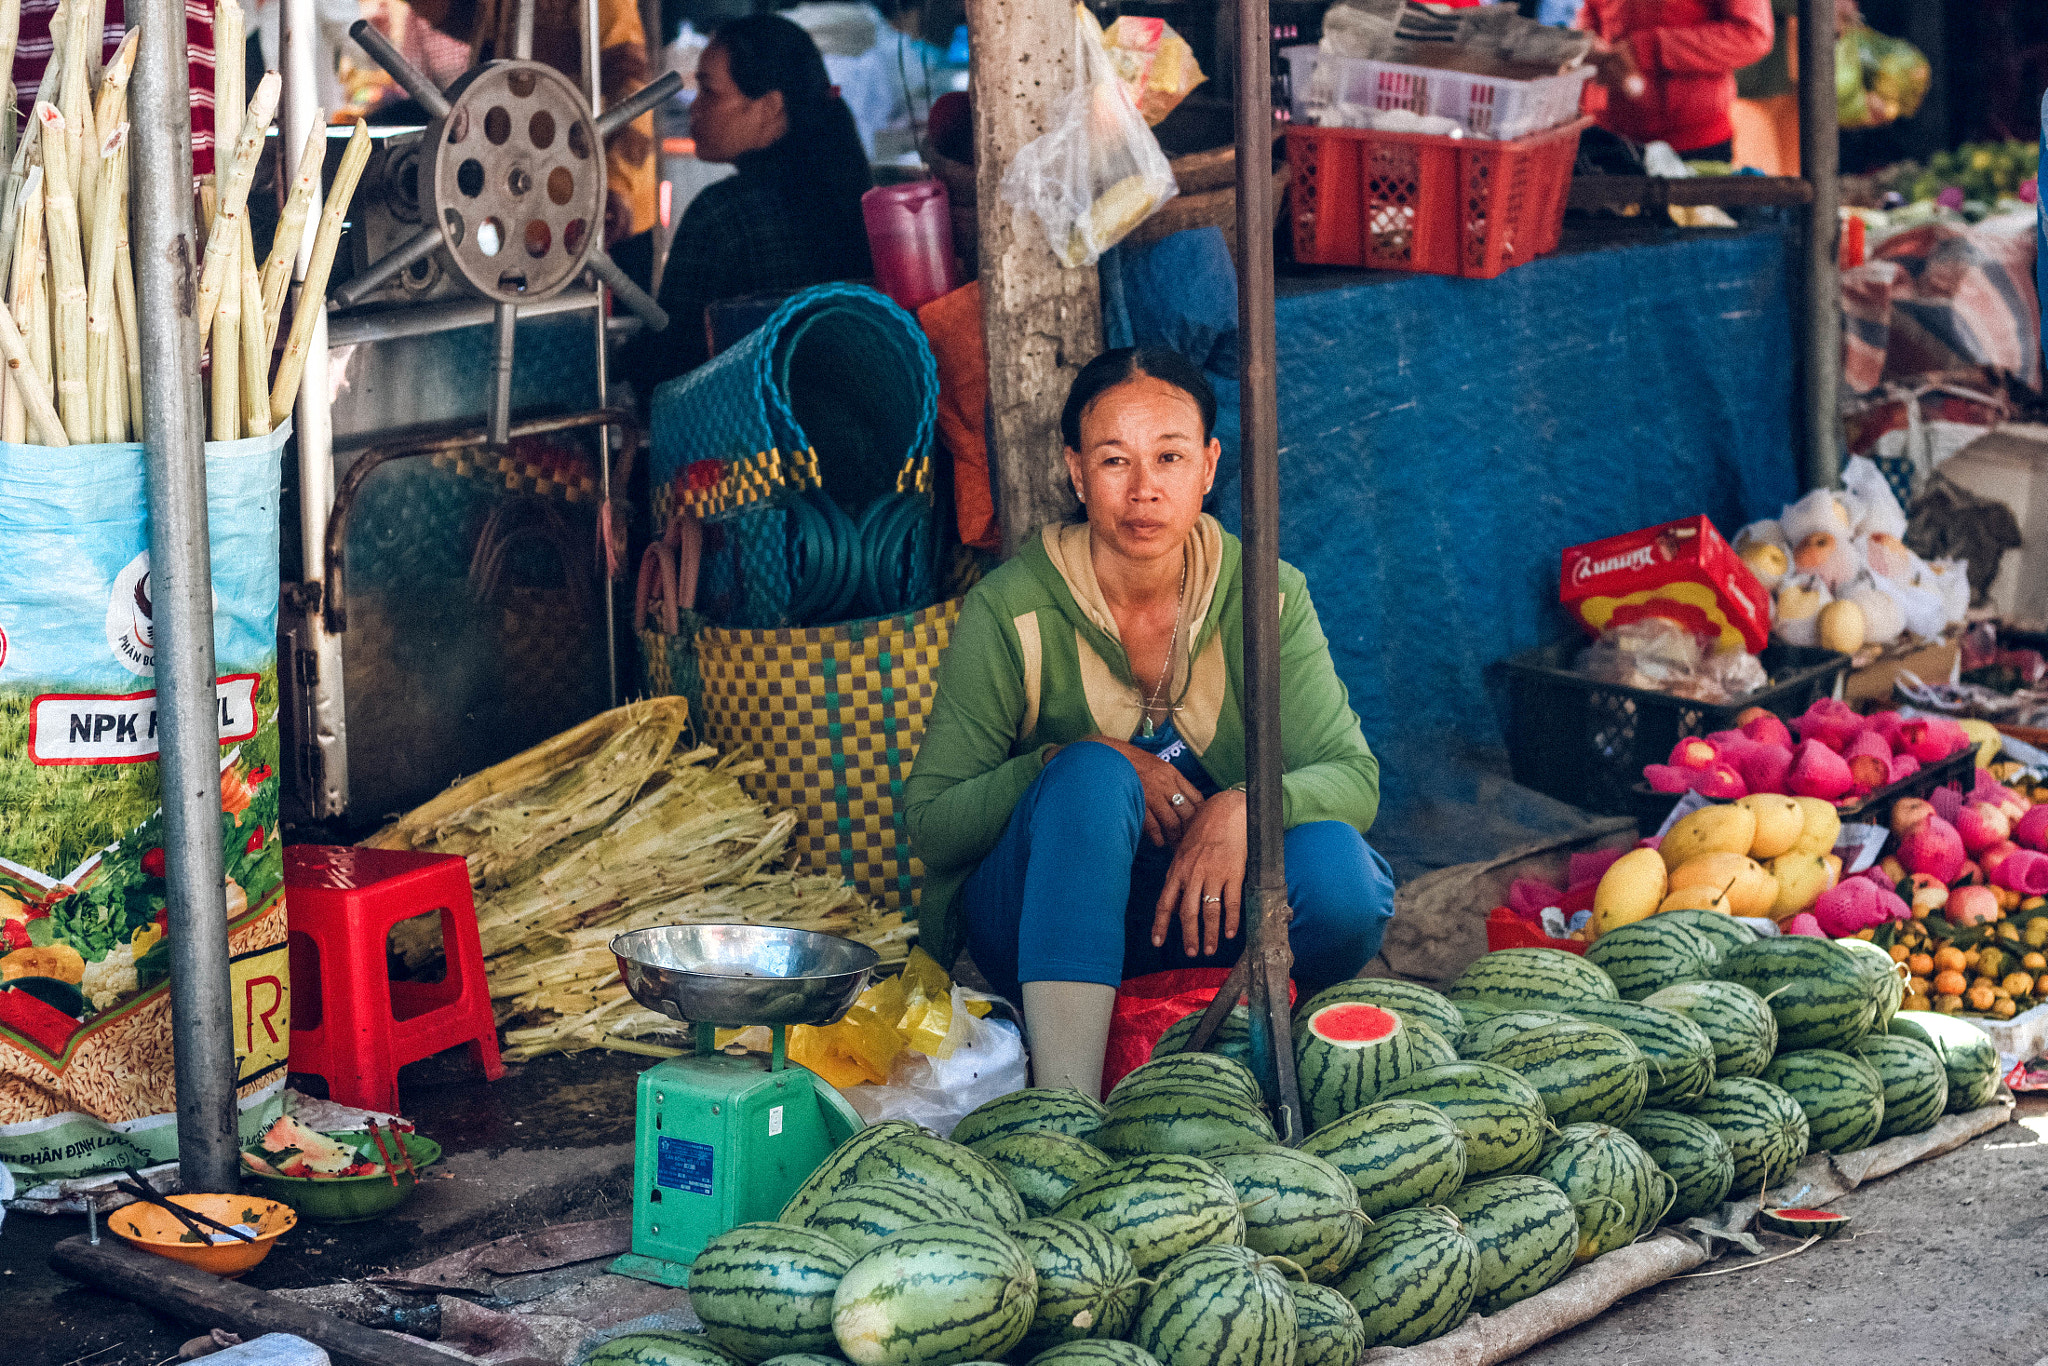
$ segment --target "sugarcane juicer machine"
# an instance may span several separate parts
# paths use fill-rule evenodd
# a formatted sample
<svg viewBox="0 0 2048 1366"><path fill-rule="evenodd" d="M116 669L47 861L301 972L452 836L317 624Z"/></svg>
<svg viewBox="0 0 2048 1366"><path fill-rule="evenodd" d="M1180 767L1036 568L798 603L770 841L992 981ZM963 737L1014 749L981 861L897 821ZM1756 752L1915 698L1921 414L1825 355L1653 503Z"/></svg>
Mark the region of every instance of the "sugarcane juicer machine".
<svg viewBox="0 0 2048 1366"><path fill-rule="evenodd" d="M605 144L615 133L680 90L683 78L671 71L595 117L588 97L555 68L530 59L534 0L523 0L513 57L473 66L444 91L403 57L389 39L364 19L351 26L350 35L418 103L430 120L412 148L387 147L388 156L405 158L390 193L412 201L403 212L418 228L334 291L329 301L338 309L360 304L402 275L427 278L420 265L437 256L466 290L495 305L496 342L487 439L502 446L509 436L517 308L556 296L589 272L654 332L667 328L667 313L610 259L603 242L607 191Z"/></svg>
<svg viewBox="0 0 2048 1366"><path fill-rule="evenodd" d="M800 1065L786 1065L785 1030L790 1024L827 1024L842 1017L864 989L880 959L872 948L836 935L738 923L643 928L616 937L610 944L628 991L644 1006L691 1026L695 1053L664 1060L642 1073L638 1081L631 1251L611 1264L614 1272L666 1285L686 1286L691 1263L710 1239L740 1223L775 1220L798 1187L863 1121L834 1088ZM771 1029L771 1053L735 1055L715 1049L716 1028L758 1025Z"/></svg>

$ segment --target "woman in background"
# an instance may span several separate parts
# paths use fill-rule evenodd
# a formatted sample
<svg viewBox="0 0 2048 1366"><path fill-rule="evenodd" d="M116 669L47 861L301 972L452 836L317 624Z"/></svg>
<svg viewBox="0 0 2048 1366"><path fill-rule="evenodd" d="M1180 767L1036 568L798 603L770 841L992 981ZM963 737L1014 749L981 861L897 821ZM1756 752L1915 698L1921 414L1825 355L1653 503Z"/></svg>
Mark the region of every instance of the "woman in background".
<svg viewBox="0 0 2048 1366"><path fill-rule="evenodd" d="M1606 108L1595 115L1603 128L1635 143L1663 141L1688 159L1729 160L1732 154L1731 108L1736 96L1735 72L1769 55L1775 30L1770 0L1586 0L1577 24L1600 39L1600 80L1607 89Z"/></svg>

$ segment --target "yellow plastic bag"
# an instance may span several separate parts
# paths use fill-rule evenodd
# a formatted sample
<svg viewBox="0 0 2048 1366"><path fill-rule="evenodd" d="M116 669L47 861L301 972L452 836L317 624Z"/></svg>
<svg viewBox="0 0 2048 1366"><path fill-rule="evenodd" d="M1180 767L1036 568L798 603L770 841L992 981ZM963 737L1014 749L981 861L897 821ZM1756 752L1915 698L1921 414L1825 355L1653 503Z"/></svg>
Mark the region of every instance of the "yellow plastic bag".
<svg viewBox="0 0 2048 1366"><path fill-rule="evenodd" d="M886 1083L897 1058L906 1048L942 1060L950 1057L962 1036L964 1022L954 1008L953 985L949 975L922 949L913 949L901 975L883 979L865 990L841 1020L826 1026L790 1026L785 1044L789 1060L804 1066L837 1087ZM761 1052L769 1047L768 1030L759 1026L717 1031L719 1048L736 1043ZM967 1015L985 1016L991 1008L987 1000L964 1000Z"/></svg>

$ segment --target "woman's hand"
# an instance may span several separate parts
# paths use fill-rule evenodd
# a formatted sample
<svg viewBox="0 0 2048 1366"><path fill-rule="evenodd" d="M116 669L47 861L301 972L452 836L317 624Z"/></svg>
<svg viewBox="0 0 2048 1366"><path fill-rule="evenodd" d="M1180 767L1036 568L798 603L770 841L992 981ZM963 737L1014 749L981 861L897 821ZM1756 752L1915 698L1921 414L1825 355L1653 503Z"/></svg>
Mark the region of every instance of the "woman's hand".
<svg viewBox="0 0 2048 1366"><path fill-rule="evenodd" d="M1247 847L1246 795L1235 789L1218 793L1203 804L1188 823L1167 874L1156 909L1152 937L1154 947L1163 946L1171 921L1178 914L1185 952L1190 956L1215 954L1221 939L1235 938L1239 929Z"/></svg>
<svg viewBox="0 0 2048 1366"><path fill-rule="evenodd" d="M1097 734L1088 741L1112 747L1131 762L1139 778L1145 801L1144 834L1156 847L1176 847L1204 800L1197 789L1170 763L1130 743Z"/></svg>
<svg viewBox="0 0 2048 1366"><path fill-rule="evenodd" d="M1647 83L1636 62L1632 47L1626 42L1610 43L1597 37L1594 42L1593 59L1597 81L1616 95L1626 98L1639 98L1646 92Z"/></svg>

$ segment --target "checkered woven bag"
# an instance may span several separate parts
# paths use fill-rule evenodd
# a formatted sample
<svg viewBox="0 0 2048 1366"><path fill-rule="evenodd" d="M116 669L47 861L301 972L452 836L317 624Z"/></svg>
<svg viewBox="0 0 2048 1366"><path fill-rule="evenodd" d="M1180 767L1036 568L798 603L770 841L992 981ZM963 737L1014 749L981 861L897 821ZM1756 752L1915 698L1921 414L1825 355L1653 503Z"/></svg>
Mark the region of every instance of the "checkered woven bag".
<svg viewBox="0 0 2048 1366"><path fill-rule="evenodd" d="M961 604L955 599L912 613L811 628L772 630L705 629L698 637L705 739L725 752L761 759L767 771L740 779L754 799L796 812L800 822L793 844L803 864L816 871L836 873L886 908L913 913L922 867L911 855L901 803L905 784L936 691L938 666Z"/></svg>

